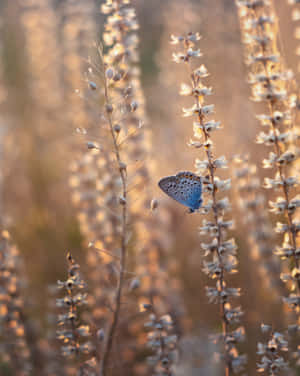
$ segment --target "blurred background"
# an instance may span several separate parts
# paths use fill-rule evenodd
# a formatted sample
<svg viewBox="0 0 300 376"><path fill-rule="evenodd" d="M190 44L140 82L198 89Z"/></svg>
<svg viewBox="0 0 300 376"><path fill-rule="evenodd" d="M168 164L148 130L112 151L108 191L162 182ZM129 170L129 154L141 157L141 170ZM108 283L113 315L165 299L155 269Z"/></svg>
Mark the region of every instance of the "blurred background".
<svg viewBox="0 0 300 376"><path fill-rule="evenodd" d="M100 42L104 17L100 13L100 0L1 0L0 5L0 148L0 203L2 227L9 230L22 255L27 283L25 292L31 314L42 328L47 326L48 286L65 277L65 254L70 249L84 271L86 240L80 229L77 210L73 203L69 182L72 163L86 148L85 139L75 130L90 125L88 104L77 95L76 89L82 87L87 59L95 42ZM136 8L139 25L141 69L146 108L147 125L152 131L152 159L158 167L149 182L153 197L168 205L171 216L171 226L167 234L172 262L177 263L176 278L180 284L186 324L185 337L192 333L198 338L217 328L218 314L216 307L208 304L205 294L206 279L202 272L200 241L197 229L201 222L197 215L187 215L182 207L164 196L157 188L157 179L184 170L193 170L197 152L185 146L192 136L192 123L182 117L182 107L188 106L188 100L178 95L180 83L187 78L183 67L172 62L172 49L169 43L170 35L198 30L202 36L200 47L204 56L202 60L210 72L209 84L213 86L211 101L216 107L216 120L220 120L224 127L215 137L217 153L230 159L234 154L251 155L251 161L258 165L258 173L263 176L260 162L265 155L264 148L254 142L259 127L254 115L259 110L249 101L250 91L247 83L236 7L233 0L152 0L148 1L131 1ZM249 355L248 375L256 374L256 341L259 336L260 322L275 324L279 330L284 326L281 303L272 295L259 276L257 262L250 257L249 247L244 235L248 230L246 225L241 225L235 235L238 243L240 264L239 273L233 277L234 284L242 288L241 304L245 312L244 323L248 337L243 350ZM287 64L297 75L297 58L295 53L294 26L291 21L291 10L283 0L275 0L275 6L280 17L281 37ZM244 214L238 210L233 194L233 216L237 222L243 223Z"/></svg>

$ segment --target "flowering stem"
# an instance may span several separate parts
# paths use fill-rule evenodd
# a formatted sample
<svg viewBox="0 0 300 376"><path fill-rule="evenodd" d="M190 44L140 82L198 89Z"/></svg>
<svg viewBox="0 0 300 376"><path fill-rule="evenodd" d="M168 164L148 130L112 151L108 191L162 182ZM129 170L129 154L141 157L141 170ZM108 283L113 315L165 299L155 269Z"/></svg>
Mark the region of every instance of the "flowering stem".
<svg viewBox="0 0 300 376"><path fill-rule="evenodd" d="M225 287L224 274L224 269L221 255L219 250L220 250L222 242L222 231L219 224L219 216L217 204L217 199L216 195L217 189L215 182L215 168L213 162L213 155L208 143L208 147L205 147L205 152L207 157L208 163L209 179L212 186L212 196L213 204L212 206L214 219L214 223L217 229L217 241L216 250L219 263L221 270L219 277L219 287L222 295L222 293ZM226 318L225 311L225 306L226 302L223 300L220 304L220 316L222 323L222 333L224 338L224 342L228 334L228 322ZM210 139L210 136L206 130L204 124L205 120L205 116L200 110L197 115L199 121L204 139L206 144ZM197 89L197 84L189 59L187 62L193 90ZM229 358L226 353L225 358L226 365L225 370L225 375L230 376L231 372L230 358ZM194 94L195 101L197 108L201 108L201 102L198 94ZM186 54L188 47L188 43L186 46Z"/></svg>
<svg viewBox="0 0 300 376"><path fill-rule="evenodd" d="M297 268L299 268L299 262L296 256L296 250L297 246L296 241L296 235L293 224L293 218L292 213L289 212L288 209L290 202L288 190L289 189L285 181L283 166L276 162L276 168L278 173L281 181L282 190L286 203L286 207L284 211L288 224L288 233L292 243L292 259ZM271 116L271 128L274 135L274 151L278 159L281 155L283 151L281 149L276 133L277 129L273 114L276 110L275 105L275 99L269 99L268 102L269 112ZM271 89L272 87L269 71L266 60L264 60L263 65L266 76L266 87ZM263 56L267 57L268 55L265 44L261 44L261 51ZM264 28L263 30L263 25L259 25L258 28L260 36L263 36ZM297 278L297 287L299 293L300 291L300 280ZM255 18L259 18L256 10L253 8L253 13Z"/></svg>
<svg viewBox="0 0 300 376"><path fill-rule="evenodd" d="M113 344L115 332L118 324L121 305L122 292L124 283L127 248L126 244L127 216L127 180L126 171L121 161L119 147L113 127L112 111L108 108L112 107L108 91L107 77L104 72L104 91L107 113L107 117L112 138L113 139L114 151L118 165L120 176L122 183L122 215L121 246L120 269L116 293L114 301L114 308L113 317L107 331L100 367L100 376L107 376L107 369Z"/></svg>
<svg viewBox="0 0 300 376"><path fill-rule="evenodd" d="M289 213L288 209L286 209L285 212L286 217L288 222L289 232L292 243L293 251L293 261L298 269L299 267L299 263L295 253L296 247L297 249L296 240L296 235L293 226L293 218L291 213ZM281 165L277 165L277 169L282 183L282 190L286 201L287 207L288 208L290 201L289 199L288 188L285 182L284 176L283 169ZM278 158L281 154L281 152L279 144L277 138L275 138L275 143L274 147ZM273 104L271 100L269 107L270 109L270 114L274 113ZM275 135L276 129L276 128L274 120L272 118L272 129ZM299 292L300 292L300 281L298 278L297 283L297 284Z"/></svg>
<svg viewBox="0 0 300 376"><path fill-rule="evenodd" d="M248 61L250 68L250 82L252 86L253 100L260 102L265 102L268 109L268 115L263 114L258 116L263 126L268 124L269 128L268 133L262 132L257 136L257 142L272 147L273 151L269 153L269 158L264 160L264 167L275 169L275 179L265 178L265 188L281 189L282 197L278 197L276 202L270 202L271 210L278 215L284 214L285 223L277 223L276 231L283 234L282 245L278 248L277 253L282 260L290 260L289 273L282 273L280 277L285 282L289 283L291 292L288 297L283 297L283 300L294 312L299 319L299 307L300 285L299 262L296 237L299 230L299 223L295 221L295 213L300 204L297 196L291 198L292 193L291 188L297 186L298 182L296 176L286 176L292 163L296 159L298 151L292 143L297 139L293 129L295 118L293 111L296 105L294 96L290 93L290 86L293 76L290 71L286 71L277 44L279 39L278 26L272 0L268 1L252 2L236 1L240 9L241 27L249 56ZM268 369L264 358L260 369L265 370ZM293 327L297 325L289 325L289 330Z"/></svg>

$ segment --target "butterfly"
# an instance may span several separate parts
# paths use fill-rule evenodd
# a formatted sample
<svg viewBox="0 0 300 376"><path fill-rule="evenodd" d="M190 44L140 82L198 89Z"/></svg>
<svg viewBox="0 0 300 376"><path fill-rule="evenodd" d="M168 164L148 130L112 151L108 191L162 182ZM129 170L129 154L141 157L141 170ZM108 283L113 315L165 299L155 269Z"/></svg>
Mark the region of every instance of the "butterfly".
<svg viewBox="0 0 300 376"><path fill-rule="evenodd" d="M196 210L199 209L202 203L202 183L201 178L193 173L189 172L180 172L175 176L171 176L162 178L158 183L159 187L169 196L189 208L189 212L192 213Z"/></svg>

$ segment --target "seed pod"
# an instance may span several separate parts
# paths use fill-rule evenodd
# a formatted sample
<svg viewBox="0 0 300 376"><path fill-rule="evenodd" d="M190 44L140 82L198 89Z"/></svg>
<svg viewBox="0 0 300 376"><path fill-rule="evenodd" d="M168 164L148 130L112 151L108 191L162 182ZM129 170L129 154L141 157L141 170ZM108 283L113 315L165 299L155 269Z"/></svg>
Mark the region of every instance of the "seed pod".
<svg viewBox="0 0 300 376"><path fill-rule="evenodd" d="M119 124L115 124L113 128L116 133L119 133L121 130L121 126Z"/></svg>
<svg viewBox="0 0 300 376"><path fill-rule="evenodd" d="M112 104L107 104L106 107L106 112L108 113L112 113L113 112L113 108Z"/></svg>
<svg viewBox="0 0 300 376"><path fill-rule="evenodd" d="M125 205L126 203L126 199L122 196L119 197L119 202L121 205Z"/></svg>
<svg viewBox="0 0 300 376"><path fill-rule="evenodd" d="M132 101L131 104L131 110L132 112L136 111L138 107L138 103L136 101Z"/></svg>
<svg viewBox="0 0 300 376"><path fill-rule="evenodd" d="M112 79L114 75L114 72L112 68L108 68L105 73L105 74L108 79Z"/></svg>

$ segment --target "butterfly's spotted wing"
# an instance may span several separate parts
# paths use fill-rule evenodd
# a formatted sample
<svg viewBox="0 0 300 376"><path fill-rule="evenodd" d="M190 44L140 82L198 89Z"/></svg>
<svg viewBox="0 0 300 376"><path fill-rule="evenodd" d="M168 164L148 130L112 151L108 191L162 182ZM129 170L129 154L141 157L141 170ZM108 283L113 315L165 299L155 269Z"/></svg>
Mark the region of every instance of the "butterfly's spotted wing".
<svg viewBox="0 0 300 376"><path fill-rule="evenodd" d="M177 201L182 204L188 207L193 211L197 209L201 206L202 200L201 198L202 190L201 178L198 176L190 172L180 172L175 176L171 176L163 178L158 182L159 186L164 192Z"/></svg>

